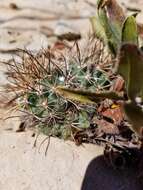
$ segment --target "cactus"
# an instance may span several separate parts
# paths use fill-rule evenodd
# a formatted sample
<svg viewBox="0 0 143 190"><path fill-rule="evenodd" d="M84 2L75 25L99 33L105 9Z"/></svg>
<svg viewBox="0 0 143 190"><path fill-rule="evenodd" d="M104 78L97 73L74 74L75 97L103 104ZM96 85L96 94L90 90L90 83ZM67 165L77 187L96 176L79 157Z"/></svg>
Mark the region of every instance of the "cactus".
<svg viewBox="0 0 143 190"><path fill-rule="evenodd" d="M104 51L94 47L101 45L99 44L103 43L98 40L93 44L94 49L90 50L92 52L88 52L86 57L86 51L80 52L81 58L79 60L77 49L77 45L71 50L67 50L69 57L64 57L56 52L51 53L51 50L45 51L45 50L35 55L25 50L21 50L20 55L21 60L17 63L14 59L9 63L7 63L8 67L8 71L7 73L10 84L5 88L9 92L13 91L16 95L16 103L18 106L18 110L19 110L25 113L26 111L27 118L33 117L34 123L36 126L37 130L47 135L54 136L64 139L70 139L75 131L83 130L89 127L93 116L96 112L96 107L95 102L89 100L85 103L92 103L90 104L80 103L75 103L71 100L59 95L57 86L65 85L71 88L76 88L93 91L106 88L108 89L111 84L109 79L106 74L106 72L101 69L97 69L95 63L93 66L92 60L98 59L97 62L102 64L103 56ZM28 126L32 125L29 120ZM72 50L74 53L74 57L72 57ZM86 46L87 51L89 46ZM91 42L90 47L91 49ZM96 53L98 56L97 58Z"/></svg>
<svg viewBox="0 0 143 190"><path fill-rule="evenodd" d="M25 111L34 118L36 124L38 129L39 130L47 135L58 136L56 137L67 139L71 138L73 133L78 130L82 130L89 127L93 116L96 112L97 103L107 98L117 101L121 100L126 115L132 124L133 130L140 135L143 122L143 112L140 104L138 103L137 98L143 99L142 75L143 71L143 58L142 51L139 47L138 26L134 16L130 16L126 17L121 8L115 0L98 0L98 12L96 16L91 18L91 21L94 32L103 42L99 41L99 44L94 46L91 51L87 56L81 56L80 49L76 43L76 53L77 57L67 59L60 53L60 57L56 58L55 54L51 53L51 49L35 55L24 50L20 64L13 60L12 62L7 64L9 69L7 73L11 85L7 86L8 93L12 91L16 93L18 107L24 112ZM107 74L105 70L100 68L101 65L107 64L111 63L113 61L112 54L110 57L106 64L106 60L101 58L105 52L104 44L107 44L112 53L118 60L116 65L114 74L122 76L125 81L125 92L127 95L128 100L125 100L123 93L108 91L111 84L110 78ZM84 50L83 55L87 54ZM100 49L100 45L104 48ZM72 53L70 48L70 54Z"/></svg>

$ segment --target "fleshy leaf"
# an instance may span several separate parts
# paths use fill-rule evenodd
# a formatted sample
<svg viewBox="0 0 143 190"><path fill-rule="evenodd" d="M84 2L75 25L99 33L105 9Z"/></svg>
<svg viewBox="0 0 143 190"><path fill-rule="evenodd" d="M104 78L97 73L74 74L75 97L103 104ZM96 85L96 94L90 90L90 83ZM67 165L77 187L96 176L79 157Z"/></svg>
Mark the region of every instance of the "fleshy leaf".
<svg viewBox="0 0 143 190"><path fill-rule="evenodd" d="M77 101L83 103L89 103L91 104L96 103L106 98L110 99L119 100L123 100L124 98L116 93L116 92L109 91L105 92L98 93L85 90L80 90L67 88L62 86L58 86L55 90L55 92L67 99L74 100L72 101Z"/></svg>
<svg viewBox="0 0 143 190"><path fill-rule="evenodd" d="M124 79L125 80L127 93L129 98L134 101L137 96L138 98L138 96L143 98L143 74L143 56L142 52L138 49L137 45L133 44L130 44L126 43L128 44L123 44L120 51L120 55L118 67L118 73L122 75Z"/></svg>
<svg viewBox="0 0 143 190"><path fill-rule="evenodd" d="M107 43L107 36L106 36L104 28L101 24L97 16L94 16L90 18L91 26L92 24L92 29L94 33L96 36L97 37L102 40L103 40L103 42Z"/></svg>
<svg viewBox="0 0 143 190"><path fill-rule="evenodd" d="M118 24L118 25L122 26L122 22L123 23L125 19L125 15L123 10L121 6L118 4L116 0L99 0L98 3L98 9L105 7L107 8L108 15L109 19L113 22L117 22Z"/></svg>
<svg viewBox="0 0 143 190"><path fill-rule="evenodd" d="M115 0L99 0L97 5L98 9L98 14L99 20L105 31L105 33L107 37L107 43L112 53L116 55L118 49L121 42L121 27L123 22L125 18L122 8L119 6Z"/></svg>
<svg viewBox="0 0 143 190"><path fill-rule="evenodd" d="M126 115L129 120L130 121L132 125L131 129L139 135L139 136L143 134L141 134L142 130L141 130L143 126L143 112L141 107L139 106L134 102L126 102L123 107Z"/></svg>
<svg viewBox="0 0 143 190"><path fill-rule="evenodd" d="M128 16L123 25L122 32L122 42L128 43L127 42L131 43L138 44L138 31L136 21L134 16Z"/></svg>

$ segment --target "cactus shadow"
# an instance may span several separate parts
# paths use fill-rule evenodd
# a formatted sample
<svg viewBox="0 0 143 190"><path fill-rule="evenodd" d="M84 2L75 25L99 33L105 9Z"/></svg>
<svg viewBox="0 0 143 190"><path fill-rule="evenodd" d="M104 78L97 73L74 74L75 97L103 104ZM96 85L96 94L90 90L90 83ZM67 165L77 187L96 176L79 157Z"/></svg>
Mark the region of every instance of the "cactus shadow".
<svg viewBox="0 0 143 190"><path fill-rule="evenodd" d="M82 184L81 190L143 190L143 174L142 177L139 177L140 172L138 171L137 167L120 170L114 169L113 167L109 167L105 161L103 156L98 156L100 157L97 157L90 162L86 170L84 178ZM142 171L143 173L143 168Z"/></svg>

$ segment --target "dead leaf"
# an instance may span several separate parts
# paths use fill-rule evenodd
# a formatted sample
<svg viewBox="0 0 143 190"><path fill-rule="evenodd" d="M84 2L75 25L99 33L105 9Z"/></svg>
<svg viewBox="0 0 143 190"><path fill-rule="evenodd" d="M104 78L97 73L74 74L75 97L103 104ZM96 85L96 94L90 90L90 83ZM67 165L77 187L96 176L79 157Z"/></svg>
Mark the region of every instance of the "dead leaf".
<svg viewBox="0 0 143 190"><path fill-rule="evenodd" d="M110 90L119 92L123 90L124 86L124 82L123 78L119 77L114 81L113 85L112 85Z"/></svg>
<svg viewBox="0 0 143 190"><path fill-rule="evenodd" d="M124 114L123 114L122 110L119 105L116 104L116 107L115 104L114 104L110 107L112 108L109 108L102 112L102 115L113 119L115 125L119 125L123 119L124 118Z"/></svg>
<svg viewBox="0 0 143 190"><path fill-rule="evenodd" d="M106 134L119 134L119 130L118 130L117 126L116 126L113 124L108 122L103 119L100 119L94 118L94 121L98 126L100 130L101 131Z"/></svg>
<svg viewBox="0 0 143 190"><path fill-rule="evenodd" d="M58 39L61 40L74 41L80 40L81 39L81 35L77 33L67 32L69 33L62 34L57 36Z"/></svg>
<svg viewBox="0 0 143 190"><path fill-rule="evenodd" d="M64 50L66 47L65 43L61 41L57 41L57 43L56 41L52 49L52 50L56 51L57 50Z"/></svg>

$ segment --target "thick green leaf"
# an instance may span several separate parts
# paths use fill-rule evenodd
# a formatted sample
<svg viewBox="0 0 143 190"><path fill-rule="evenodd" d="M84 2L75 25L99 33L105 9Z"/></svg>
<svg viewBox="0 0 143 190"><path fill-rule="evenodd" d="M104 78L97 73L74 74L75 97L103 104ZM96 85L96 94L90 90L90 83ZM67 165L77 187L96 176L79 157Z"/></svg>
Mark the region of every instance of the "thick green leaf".
<svg viewBox="0 0 143 190"><path fill-rule="evenodd" d="M136 21L134 16L128 16L123 25L122 32L122 42L128 43L127 42L131 43L138 44L138 31Z"/></svg>
<svg viewBox="0 0 143 190"><path fill-rule="evenodd" d="M121 27L125 19L125 15L123 10L121 6L118 4L116 0L98 0L97 4L98 10L101 8L106 7L109 19L113 22L117 22L118 26L119 24Z"/></svg>
<svg viewBox="0 0 143 190"><path fill-rule="evenodd" d="M96 36L97 37L103 41L103 42L107 43L107 38L104 27L102 26L100 21L99 20L97 16L94 16L90 18L91 26L92 24L92 29L94 33Z"/></svg>
<svg viewBox="0 0 143 190"><path fill-rule="evenodd" d="M121 27L124 20L124 15L122 9L117 3L115 0L99 0L97 5L98 7L98 14L99 20L101 24L105 31L105 33L107 37L107 43L112 53L116 55L118 49L121 42Z"/></svg>
<svg viewBox="0 0 143 190"><path fill-rule="evenodd" d="M118 69L118 73L122 75L124 79L125 80L128 97L132 100L135 101L136 97L138 97L138 96L143 98L143 56L142 52L138 49L137 45L133 44L123 44L120 51L120 55Z"/></svg>
<svg viewBox="0 0 143 190"><path fill-rule="evenodd" d="M98 93L84 90L71 89L64 87L60 86L56 88L55 91L57 93L61 96L62 96L67 99L74 100L72 101L77 101L83 103L88 103L92 104L96 102L96 103L106 98L110 99L119 100L123 100L124 98L116 93L117 92L110 92L110 91Z"/></svg>
<svg viewBox="0 0 143 190"><path fill-rule="evenodd" d="M111 23L108 18L105 10L99 10L99 18L102 25L105 31L105 33L107 37L107 43L109 47L109 48L113 54L116 54L117 48L120 41L120 35L118 35L118 31L117 31L115 26L114 28L114 24ZM109 45L110 43L110 47ZM111 47L113 48L110 48Z"/></svg>
<svg viewBox="0 0 143 190"><path fill-rule="evenodd" d="M102 7L104 4L103 5L104 1L105 0L97 0L97 7L98 9Z"/></svg>
<svg viewBox="0 0 143 190"><path fill-rule="evenodd" d="M134 102L127 102L124 104L124 108L123 106L126 115L129 120L130 121L132 125L131 129L139 135L139 136L143 134L140 133L142 132L141 129L143 126L143 112L141 107L139 106Z"/></svg>

